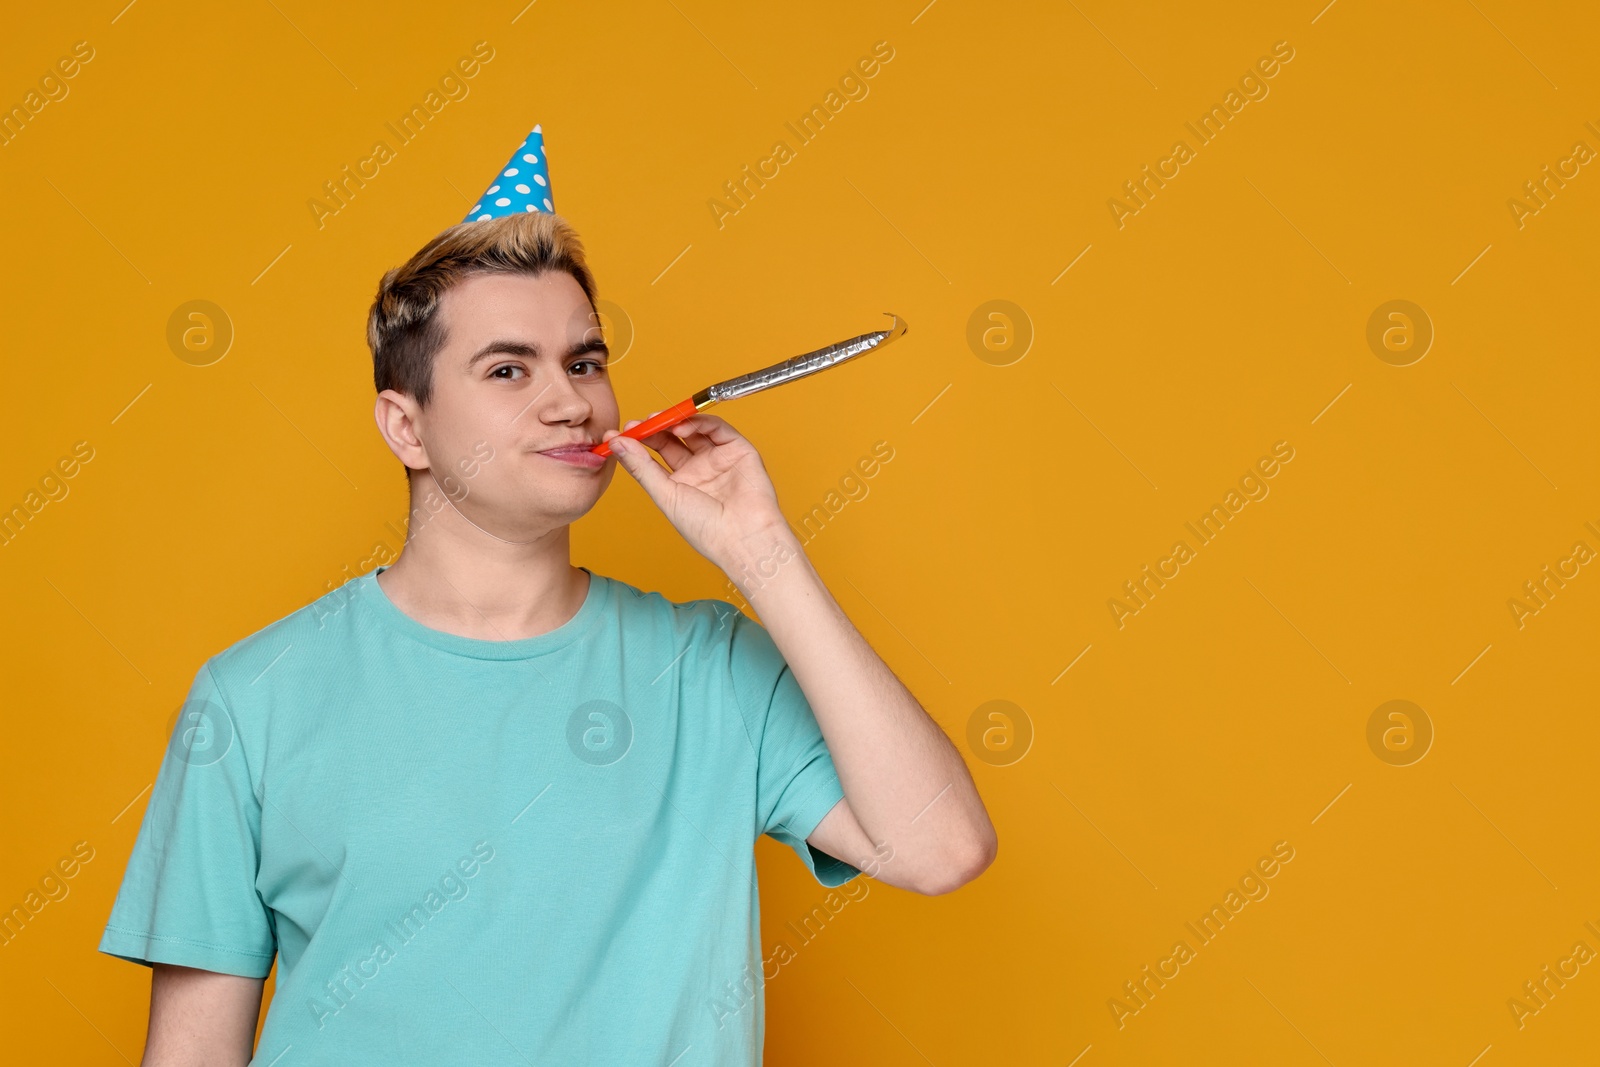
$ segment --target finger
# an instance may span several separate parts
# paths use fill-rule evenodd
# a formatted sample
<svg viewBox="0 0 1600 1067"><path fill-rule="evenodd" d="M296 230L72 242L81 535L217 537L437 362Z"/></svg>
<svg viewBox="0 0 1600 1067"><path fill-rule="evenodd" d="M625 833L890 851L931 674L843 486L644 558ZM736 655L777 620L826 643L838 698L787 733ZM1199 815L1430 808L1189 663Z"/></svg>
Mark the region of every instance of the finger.
<svg viewBox="0 0 1600 1067"><path fill-rule="evenodd" d="M642 441L661 455L671 469L675 471L691 458L694 453L671 433L670 428L649 436Z"/></svg>
<svg viewBox="0 0 1600 1067"><path fill-rule="evenodd" d="M712 415L696 414L688 417L674 428L691 451L698 454L722 446L742 446L754 451L753 446L723 419ZM731 458L740 448L723 454Z"/></svg>
<svg viewBox="0 0 1600 1067"><path fill-rule="evenodd" d="M662 430L642 438L635 438L643 441L649 446L658 450L662 444L666 443L666 431ZM624 431L630 430L647 420L634 419L626 423L624 427ZM646 418L654 418L660 411L650 413Z"/></svg>
<svg viewBox="0 0 1600 1067"><path fill-rule="evenodd" d="M690 427L693 431L702 434L714 444L728 444L743 438L726 420L718 416L704 413L696 413L683 420L679 425Z"/></svg>
<svg viewBox="0 0 1600 1067"><path fill-rule="evenodd" d="M670 434L668 430L662 430L641 439L635 438L661 454L671 469L675 471L693 454ZM602 440L608 442L615 436L621 435L619 431L608 430ZM624 429L630 429L644 420L631 420Z"/></svg>
<svg viewBox="0 0 1600 1067"><path fill-rule="evenodd" d="M713 443L702 433L698 432L695 428L684 423L680 423L668 429L674 438L687 452L697 454L713 447Z"/></svg>
<svg viewBox="0 0 1600 1067"><path fill-rule="evenodd" d="M612 439L611 448L619 463L641 486L656 505L667 512L674 486L670 474L657 463L646 446L632 439L619 436Z"/></svg>

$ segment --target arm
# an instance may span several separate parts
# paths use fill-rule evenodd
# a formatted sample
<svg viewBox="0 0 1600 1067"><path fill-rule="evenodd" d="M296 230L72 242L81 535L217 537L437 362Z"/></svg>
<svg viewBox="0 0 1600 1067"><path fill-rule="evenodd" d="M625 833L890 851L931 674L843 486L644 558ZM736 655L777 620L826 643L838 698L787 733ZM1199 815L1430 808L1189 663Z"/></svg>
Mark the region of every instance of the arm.
<svg viewBox="0 0 1600 1067"><path fill-rule="evenodd" d="M265 979L238 976L161 963L153 964L150 1017L142 1067L246 1067L252 1057Z"/></svg>
<svg viewBox="0 0 1600 1067"><path fill-rule="evenodd" d="M609 430L606 437L618 459L692 546L724 571L751 600L816 716L846 796L806 839L812 845L898 887L928 894L949 892L982 873L997 853L997 836L962 758L942 731L855 628L824 585L778 509L775 491L753 446L722 419L702 413L636 443ZM643 446L656 450L669 465L664 469Z"/></svg>
<svg viewBox="0 0 1600 1067"><path fill-rule="evenodd" d="M978 876L994 860L998 838L964 762L952 743L844 614L786 524L758 535L724 569L755 607L813 709L846 795L806 840L821 851L840 858L893 885L930 895L950 892Z"/></svg>

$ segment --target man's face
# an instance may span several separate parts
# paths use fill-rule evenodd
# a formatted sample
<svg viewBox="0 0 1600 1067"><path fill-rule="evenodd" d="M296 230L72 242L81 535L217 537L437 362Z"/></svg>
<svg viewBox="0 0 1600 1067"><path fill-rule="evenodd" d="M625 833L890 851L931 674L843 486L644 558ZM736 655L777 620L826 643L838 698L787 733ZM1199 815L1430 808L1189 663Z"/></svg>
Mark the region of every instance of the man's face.
<svg viewBox="0 0 1600 1067"><path fill-rule="evenodd" d="M536 276L521 274L476 275L463 280L442 296L440 310L448 341L435 358L429 404L412 419L438 487L424 477L418 492L444 493L476 524L507 540L526 541L578 519L594 506L614 475L614 456L594 465L557 458L547 451L575 444L593 447L608 428L618 427L619 413L606 365L609 357L589 302L575 278L563 271L548 271Z"/></svg>

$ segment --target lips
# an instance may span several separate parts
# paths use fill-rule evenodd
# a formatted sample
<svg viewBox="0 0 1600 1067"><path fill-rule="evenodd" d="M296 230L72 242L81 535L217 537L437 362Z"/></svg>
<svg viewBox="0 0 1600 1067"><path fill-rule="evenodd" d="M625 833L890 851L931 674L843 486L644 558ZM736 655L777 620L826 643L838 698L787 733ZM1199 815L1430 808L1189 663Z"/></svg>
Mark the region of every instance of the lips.
<svg viewBox="0 0 1600 1067"><path fill-rule="evenodd" d="M573 467L595 470L604 468L608 459L593 452L594 442L563 445L542 451L536 454Z"/></svg>

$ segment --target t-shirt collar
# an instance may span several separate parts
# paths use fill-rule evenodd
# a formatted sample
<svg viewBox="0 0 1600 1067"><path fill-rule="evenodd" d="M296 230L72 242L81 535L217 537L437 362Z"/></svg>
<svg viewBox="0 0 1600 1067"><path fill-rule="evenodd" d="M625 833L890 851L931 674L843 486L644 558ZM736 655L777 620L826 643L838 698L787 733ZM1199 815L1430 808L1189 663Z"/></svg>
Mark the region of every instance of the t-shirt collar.
<svg viewBox="0 0 1600 1067"><path fill-rule="evenodd" d="M502 660L528 659L556 652L582 637L590 630L611 597L611 580L584 567L579 567L591 576L586 597L574 616L554 630L527 638L508 640L491 640L467 637L431 628L408 615L392 602L377 581L377 575L388 569L388 565L382 565L353 580L359 584L357 602L364 605L369 616L385 627L446 652L477 659Z"/></svg>

